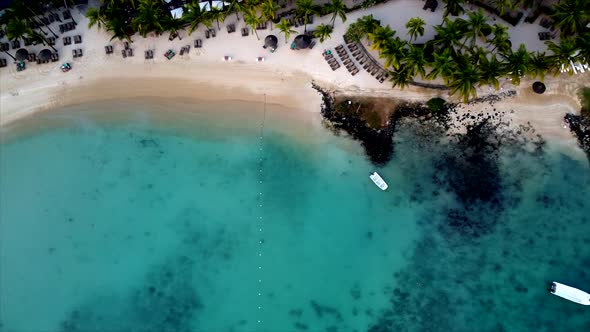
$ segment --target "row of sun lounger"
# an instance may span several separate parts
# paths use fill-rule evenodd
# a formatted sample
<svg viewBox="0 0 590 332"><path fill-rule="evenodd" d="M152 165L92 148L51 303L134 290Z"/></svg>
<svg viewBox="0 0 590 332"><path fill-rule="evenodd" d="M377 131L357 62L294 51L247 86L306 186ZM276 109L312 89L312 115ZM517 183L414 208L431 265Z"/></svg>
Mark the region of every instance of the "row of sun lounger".
<svg viewBox="0 0 590 332"><path fill-rule="evenodd" d="M27 58L28 61L31 62L35 62L37 61L37 57L36 54L32 53L30 53Z"/></svg>
<svg viewBox="0 0 590 332"><path fill-rule="evenodd" d="M153 59L154 52L152 51L154 50L146 50L145 53L145 57L146 61L148 59Z"/></svg>
<svg viewBox="0 0 590 332"><path fill-rule="evenodd" d="M180 51L179 55L183 56L186 52L188 54L190 50L190 45L185 45L187 46L183 46Z"/></svg>
<svg viewBox="0 0 590 332"><path fill-rule="evenodd" d="M82 49L74 49L73 51L72 49L73 58L82 57L83 55Z"/></svg>
<svg viewBox="0 0 590 332"><path fill-rule="evenodd" d="M216 34L215 29L209 29L205 31L205 35L207 39L211 37L215 38L216 36Z"/></svg>
<svg viewBox="0 0 590 332"><path fill-rule="evenodd" d="M61 33L62 33L70 31L75 30L76 26L77 25L72 22L68 23L67 23L59 25L60 34Z"/></svg>
<svg viewBox="0 0 590 332"><path fill-rule="evenodd" d="M233 24L229 24L228 26L227 24L227 29L228 33L232 33L236 31L235 25Z"/></svg>
<svg viewBox="0 0 590 332"><path fill-rule="evenodd" d="M108 45L103 48L105 48L105 52L108 56L109 55L113 53L113 46L109 45Z"/></svg>
<svg viewBox="0 0 590 332"><path fill-rule="evenodd" d="M333 54L329 51L325 51L323 54L324 58L331 68L334 71L339 68L340 68L340 64L338 62L335 58Z"/></svg>
<svg viewBox="0 0 590 332"><path fill-rule="evenodd" d="M353 56L365 70L377 79L382 84L388 77L390 75L377 64L372 60L370 60L368 55L364 53L364 48L359 47L357 43L352 42L348 42L347 45L348 49L351 50Z"/></svg>
<svg viewBox="0 0 590 332"><path fill-rule="evenodd" d="M538 34L539 38L541 41L553 39L554 38L556 34L551 32L539 32Z"/></svg>
<svg viewBox="0 0 590 332"><path fill-rule="evenodd" d="M9 43L0 43L0 51L8 51L10 48Z"/></svg>
<svg viewBox="0 0 590 332"><path fill-rule="evenodd" d="M194 47L197 48L201 48L202 46L202 40L200 39L196 39L194 42Z"/></svg>
<svg viewBox="0 0 590 332"><path fill-rule="evenodd" d="M345 50L344 46L340 45L335 48L335 49L342 61L342 62L350 73L354 76L355 75L359 72L358 68L356 66L353 61L348 55L347 51Z"/></svg>
<svg viewBox="0 0 590 332"><path fill-rule="evenodd" d="M0 59L0 68L5 67L7 66L7 62L6 59Z"/></svg>
<svg viewBox="0 0 590 332"><path fill-rule="evenodd" d="M256 27L256 30L262 30L267 29L267 23L265 22L261 22L263 23L259 23Z"/></svg>
<svg viewBox="0 0 590 332"><path fill-rule="evenodd" d="M130 57L134 56L133 51L131 48L129 48L121 50L122 57L125 58L128 56Z"/></svg>

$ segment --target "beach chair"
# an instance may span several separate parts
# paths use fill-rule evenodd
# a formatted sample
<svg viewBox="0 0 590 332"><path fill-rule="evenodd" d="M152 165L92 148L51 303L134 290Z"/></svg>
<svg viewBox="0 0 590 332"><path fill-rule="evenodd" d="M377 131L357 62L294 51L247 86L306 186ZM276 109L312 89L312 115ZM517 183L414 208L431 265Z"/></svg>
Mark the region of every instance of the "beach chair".
<svg viewBox="0 0 590 332"><path fill-rule="evenodd" d="M77 58L78 56L77 50L76 49L72 50L72 52L73 58Z"/></svg>
<svg viewBox="0 0 590 332"><path fill-rule="evenodd" d="M202 46L202 40L200 39L196 39L194 42L194 47L197 48L201 48Z"/></svg>
<svg viewBox="0 0 590 332"><path fill-rule="evenodd" d="M7 66L7 62L6 59L0 59L0 68L6 67Z"/></svg>
<svg viewBox="0 0 590 332"><path fill-rule="evenodd" d="M9 43L4 43L0 44L0 51L8 51L9 49Z"/></svg>
<svg viewBox="0 0 590 332"><path fill-rule="evenodd" d="M80 35L76 35L75 37L74 35L74 43L77 44L81 43L82 41L82 39Z"/></svg>
<svg viewBox="0 0 590 332"><path fill-rule="evenodd" d="M133 57L134 53L133 55L133 49L129 48L128 50L127 48L127 56L129 57Z"/></svg>
<svg viewBox="0 0 590 332"><path fill-rule="evenodd" d="M122 57L125 58L127 57L127 53L125 49L123 50L121 50Z"/></svg>
<svg viewBox="0 0 590 332"><path fill-rule="evenodd" d="M46 40L48 40L48 44L51 46L54 46L56 42L56 38L54 37L50 37Z"/></svg>
<svg viewBox="0 0 590 332"><path fill-rule="evenodd" d="M215 29L210 29L211 37L215 38L216 36L216 34Z"/></svg>
<svg viewBox="0 0 590 332"><path fill-rule="evenodd" d="M77 49L78 57L82 57L83 55L83 50L81 49Z"/></svg>
<svg viewBox="0 0 590 332"><path fill-rule="evenodd" d="M144 53L144 58L147 59L145 60L150 59L150 54L149 50L146 50Z"/></svg>
<svg viewBox="0 0 590 332"><path fill-rule="evenodd" d="M124 44L124 48L125 50L129 49L129 42L125 41Z"/></svg>
<svg viewBox="0 0 590 332"><path fill-rule="evenodd" d="M227 26L227 29L228 33L232 33L235 32L235 25L233 24L231 24Z"/></svg>
<svg viewBox="0 0 590 332"><path fill-rule="evenodd" d="M343 64L346 66L352 63L352 60L351 59L347 59L343 61Z"/></svg>
<svg viewBox="0 0 590 332"><path fill-rule="evenodd" d="M249 31L248 28L242 28L241 31L241 35L244 37L249 35Z"/></svg>
<svg viewBox="0 0 590 332"><path fill-rule="evenodd" d="M354 76L359 72L358 68L355 67L351 72L350 72L352 76Z"/></svg>
<svg viewBox="0 0 590 332"><path fill-rule="evenodd" d="M11 45L12 49L16 49L20 48L21 45L20 42L21 41L15 40L11 42Z"/></svg>
<svg viewBox="0 0 590 332"><path fill-rule="evenodd" d="M53 52L55 53L52 53L51 60L53 62L57 62L59 59L59 54L57 52Z"/></svg>
<svg viewBox="0 0 590 332"><path fill-rule="evenodd" d="M179 54L180 56L184 55L185 51L185 47L182 47L180 50Z"/></svg>
<svg viewBox="0 0 590 332"><path fill-rule="evenodd" d="M36 62L36 54L32 53L34 54L29 54L27 58L28 61L31 62Z"/></svg>
<svg viewBox="0 0 590 332"><path fill-rule="evenodd" d="M208 40L210 37L210 32L211 31L207 30L205 32L205 36Z"/></svg>
<svg viewBox="0 0 590 332"><path fill-rule="evenodd" d="M316 44L315 40L314 42L313 40L308 47L309 49L313 49L313 48Z"/></svg>

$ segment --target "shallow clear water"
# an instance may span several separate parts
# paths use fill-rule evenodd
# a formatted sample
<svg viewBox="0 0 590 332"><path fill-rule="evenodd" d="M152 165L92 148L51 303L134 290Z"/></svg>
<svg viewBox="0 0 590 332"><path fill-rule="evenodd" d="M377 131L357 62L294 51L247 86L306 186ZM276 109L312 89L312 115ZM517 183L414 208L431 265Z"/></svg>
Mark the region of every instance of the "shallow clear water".
<svg viewBox="0 0 590 332"><path fill-rule="evenodd" d="M495 158L476 165L492 169L485 174L498 181L481 182L495 193L493 202L461 201L456 172L462 162L451 158L462 145L430 138L436 133L417 134L421 127L411 124L399 127L394 160L379 172L391 184L388 192L381 192L368 179L371 167L357 143L334 135L308 118L278 111L263 112L263 105L238 103L194 105L134 101L82 106L42 115L3 132L0 165L0 330L13 331L368 331L559 331L590 329L588 309L552 296L546 291L546 282L555 279L590 291L590 203L590 171L586 159L575 159L546 145L541 153L501 146Z"/></svg>

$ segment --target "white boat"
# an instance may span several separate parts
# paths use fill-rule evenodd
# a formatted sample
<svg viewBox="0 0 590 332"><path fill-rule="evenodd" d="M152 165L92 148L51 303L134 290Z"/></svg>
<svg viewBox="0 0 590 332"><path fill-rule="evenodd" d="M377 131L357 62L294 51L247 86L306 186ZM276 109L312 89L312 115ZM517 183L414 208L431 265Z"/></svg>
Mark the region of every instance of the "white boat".
<svg viewBox="0 0 590 332"><path fill-rule="evenodd" d="M552 282L550 288L550 292L555 295L561 297L570 301L578 303L584 305L590 305L590 294L578 289L556 282Z"/></svg>
<svg viewBox="0 0 590 332"><path fill-rule="evenodd" d="M387 183L385 182L377 172L373 172L369 177L375 184L377 186L382 190L386 190L388 187Z"/></svg>

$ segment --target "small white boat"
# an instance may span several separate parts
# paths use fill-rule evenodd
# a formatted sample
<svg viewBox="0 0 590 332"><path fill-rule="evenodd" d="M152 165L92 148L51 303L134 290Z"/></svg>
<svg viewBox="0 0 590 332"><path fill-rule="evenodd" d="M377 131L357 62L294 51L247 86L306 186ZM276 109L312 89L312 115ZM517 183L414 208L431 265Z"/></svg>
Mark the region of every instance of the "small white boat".
<svg viewBox="0 0 590 332"><path fill-rule="evenodd" d="M382 190L386 190L388 187L387 183L385 182L377 172L373 172L369 177L375 184L377 186Z"/></svg>
<svg viewBox="0 0 590 332"><path fill-rule="evenodd" d="M555 295L561 297L570 301L578 303L584 305L590 305L590 294L575 288L556 282L552 282L550 288L550 292Z"/></svg>

